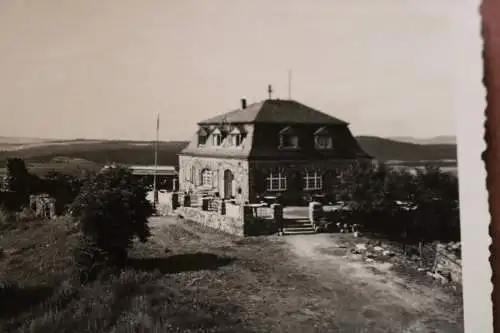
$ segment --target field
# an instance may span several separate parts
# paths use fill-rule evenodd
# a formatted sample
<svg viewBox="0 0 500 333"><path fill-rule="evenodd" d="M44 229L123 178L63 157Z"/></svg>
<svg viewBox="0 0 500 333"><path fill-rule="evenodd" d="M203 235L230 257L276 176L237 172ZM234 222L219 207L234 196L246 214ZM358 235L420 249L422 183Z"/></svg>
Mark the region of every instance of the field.
<svg viewBox="0 0 500 333"><path fill-rule="evenodd" d="M20 284L18 289L11 290L0 299L0 331L5 332L299 332L463 332L461 292L439 284L410 267L404 260L396 258L369 263L348 251L355 243L367 241L347 235L327 234L241 238L220 233L183 220L162 217L150 219L154 236L147 243L136 245L127 269L120 275L81 288L70 282L70 247L75 241L75 234L67 228L67 221L35 222L27 228L14 230L0 237L0 245L4 253L0 261L0 279Z"/></svg>

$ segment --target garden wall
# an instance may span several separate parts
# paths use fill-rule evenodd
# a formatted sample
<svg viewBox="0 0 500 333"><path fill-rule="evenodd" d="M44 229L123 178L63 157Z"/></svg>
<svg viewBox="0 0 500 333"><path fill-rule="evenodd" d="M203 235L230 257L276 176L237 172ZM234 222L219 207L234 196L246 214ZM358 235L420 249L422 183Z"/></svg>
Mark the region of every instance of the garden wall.
<svg viewBox="0 0 500 333"><path fill-rule="evenodd" d="M244 222L242 217L238 218L230 216L222 215L216 212L206 211L197 208L187 207L179 207L176 211L177 214L187 220L190 220L211 228L217 229L227 233L236 235L240 236L244 236Z"/></svg>

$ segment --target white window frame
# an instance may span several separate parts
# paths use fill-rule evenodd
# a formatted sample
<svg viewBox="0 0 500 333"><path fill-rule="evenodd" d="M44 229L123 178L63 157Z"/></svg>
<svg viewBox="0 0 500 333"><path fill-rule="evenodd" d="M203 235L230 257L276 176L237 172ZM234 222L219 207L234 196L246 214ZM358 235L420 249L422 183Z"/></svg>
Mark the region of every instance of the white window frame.
<svg viewBox="0 0 500 333"><path fill-rule="evenodd" d="M211 170L207 168L206 168L202 170L200 176L200 182L202 187L212 187L213 179L213 174Z"/></svg>
<svg viewBox="0 0 500 333"><path fill-rule="evenodd" d="M267 191L286 191L287 187L287 177L285 173L279 172L271 172L266 179L266 187ZM277 181L277 186L273 186L276 185L275 181L276 183Z"/></svg>
<svg viewBox="0 0 500 333"><path fill-rule="evenodd" d="M213 134L212 137L212 144L213 146L217 146L217 147L221 145L222 143L222 135L220 134Z"/></svg>
<svg viewBox="0 0 500 333"><path fill-rule="evenodd" d="M332 149L333 145L333 141L331 136L323 135L317 135L315 141L315 145L317 149ZM326 140L326 142L324 141L321 140Z"/></svg>
<svg viewBox="0 0 500 333"><path fill-rule="evenodd" d="M304 189L307 190L321 190L323 187L323 178L321 174L316 171L312 172L310 172L306 171L304 175Z"/></svg>
<svg viewBox="0 0 500 333"><path fill-rule="evenodd" d="M232 146L238 147L239 146L242 144L242 135L240 134L231 134L230 142Z"/></svg>

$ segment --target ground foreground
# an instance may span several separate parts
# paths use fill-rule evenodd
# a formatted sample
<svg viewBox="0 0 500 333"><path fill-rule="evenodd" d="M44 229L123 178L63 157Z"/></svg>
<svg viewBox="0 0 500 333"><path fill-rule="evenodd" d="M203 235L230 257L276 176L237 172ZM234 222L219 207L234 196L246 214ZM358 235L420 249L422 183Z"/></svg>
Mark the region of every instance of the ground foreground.
<svg viewBox="0 0 500 333"><path fill-rule="evenodd" d="M81 288L69 282L70 246L76 237L65 226L64 221L56 221L22 230L12 231L0 238L0 246L5 252L0 258L0 281L20 282L20 288L0 296L0 332L276 332L463 332L461 293L436 284L420 273L408 275L409 270L397 269L396 258L392 261L367 263L350 252L351 236L322 234L297 236L241 238L222 234L182 220L160 217L151 220L154 235L148 243L136 245L129 267L120 276L97 282Z"/></svg>

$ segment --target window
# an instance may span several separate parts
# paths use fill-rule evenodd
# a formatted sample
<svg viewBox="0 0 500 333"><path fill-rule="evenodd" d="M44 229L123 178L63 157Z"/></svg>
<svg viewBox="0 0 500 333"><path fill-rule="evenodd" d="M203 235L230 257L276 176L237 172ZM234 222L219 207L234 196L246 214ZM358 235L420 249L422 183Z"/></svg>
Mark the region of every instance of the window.
<svg viewBox="0 0 500 333"><path fill-rule="evenodd" d="M280 138L280 148L298 148L299 142L299 140L297 134L296 134L294 129L293 129L289 126L287 126L279 132Z"/></svg>
<svg viewBox="0 0 500 333"><path fill-rule="evenodd" d="M322 177L318 172L314 171L315 172L306 172L304 178L304 189L307 190L318 190L322 189L323 185L323 181Z"/></svg>
<svg viewBox="0 0 500 333"><path fill-rule="evenodd" d="M207 187L211 187L212 185L212 174L211 170L207 169L203 169L201 173L201 185Z"/></svg>
<svg viewBox="0 0 500 333"><path fill-rule="evenodd" d="M201 146L205 145L208 137L208 134L206 130L202 127L201 126L197 132L198 138L198 145Z"/></svg>
<svg viewBox="0 0 500 333"><path fill-rule="evenodd" d="M324 135L320 135L315 137L315 144L316 148L321 149L331 149L333 145L332 142L332 138L329 136Z"/></svg>
<svg viewBox="0 0 500 333"><path fill-rule="evenodd" d="M278 173L270 173L266 180L267 184L267 190L270 191L282 191L286 190L287 184L287 180L286 175L280 172L276 172Z"/></svg>
<svg viewBox="0 0 500 333"><path fill-rule="evenodd" d="M215 146L220 146L222 141L221 134L213 134L212 139L212 144Z"/></svg>
<svg viewBox="0 0 500 333"><path fill-rule="evenodd" d="M283 134L281 135L281 139L280 146L283 148L297 148L298 146L298 137L295 135L287 134Z"/></svg>
<svg viewBox="0 0 500 333"><path fill-rule="evenodd" d="M207 136L202 135L198 135L198 145L202 146L206 144L207 138Z"/></svg>
<svg viewBox="0 0 500 333"><path fill-rule="evenodd" d="M234 146L238 146L240 145L242 141L242 137L241 134L232 134L231 137L231 145Z"/></svg>

